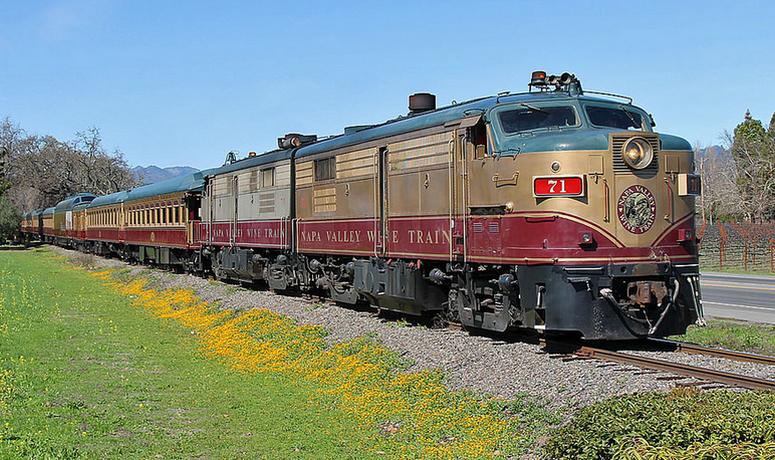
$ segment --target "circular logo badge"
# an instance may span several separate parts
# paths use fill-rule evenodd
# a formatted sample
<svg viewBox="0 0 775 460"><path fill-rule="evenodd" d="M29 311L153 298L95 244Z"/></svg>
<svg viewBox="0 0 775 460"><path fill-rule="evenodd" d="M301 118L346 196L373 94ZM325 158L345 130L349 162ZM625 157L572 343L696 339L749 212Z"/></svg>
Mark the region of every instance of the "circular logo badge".
<svg viewBox="0 0 775 460"><path fill-rule="evenodd" d="M623 227L631 233L641 234L649 230L652 226L656 217L656 201L654 196L649 189L640 185L633 185L624 190L620 196L617 203L617 211L618 217Z"/></svg>

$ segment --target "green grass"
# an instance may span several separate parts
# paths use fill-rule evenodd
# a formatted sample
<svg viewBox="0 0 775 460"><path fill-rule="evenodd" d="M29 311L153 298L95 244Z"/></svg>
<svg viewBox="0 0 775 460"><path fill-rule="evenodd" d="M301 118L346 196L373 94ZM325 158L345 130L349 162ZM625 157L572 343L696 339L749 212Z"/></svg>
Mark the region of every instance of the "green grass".
<svg viewBox="0 0 775 460"><path fill-rule="evenodd" d="M193 332L176 321L159 319L61 258L44 249L0 252L0 458L379 458L396 456L394 439L410 441L415 437L396 424L397 433L389 434L394 426L367 426L343 414L341 401L321 396L321 385L285 374L237 372L220 360L205 358ZM582 410L570 423L552 435L546 458L602 458L619 453L628 458L669 458L698 457L701 449L722 449L730 459L741 453L732 441L756 443L747 453L773 449L771 430L761 435L761 420L772 420L772 394L725 392L702 393L676 392L669 395L653 393L612 399ZM480 405L493 405L491 412L519 416L519 430L509 432L516 440L499 456L522 455L524 448L544 441L554 420L527 395L504 405L502 401L482 399ZM712 322L709 328L692 328L683 340L773 354L773 327ZM343 345L343 355L378 349L367 337ZM417 390L398 395L413 404L422 398L430 379L416 380ZM433 410L451 406L447 403L464 395L440 395ZM407 365L388 353L385 369L402 369ZM477 440L492 437L492 426L484 425ZM439 416L440 431L456 433L442 422L448 418ZM442 374L434 372L432 382L440 385ZM323 331L302 329L313 335Z"/></svg>
<svg viewBox="0 0 775 460"><path fill-rule="evenodd" d="M685 335L669 337L672 339L690 342L702 345L721 347L734 350L770 355L775 355L775 326L755 323L748 323L718 320L709 320L707 327L690 326Z"/></svg>
<svg viewBox="0 0 775 460"><path fill-rule="evenodd" d="M246 375L233 370L216 361L204 358L190 332L174 322L157 320L143 310L130 306L130 300L106 289L84 272L65 265L66 261L42 250L0 252L0 454L0 458L363 458L379 454L368 449L370 433L358 428L355 422L322 402L310 385L267 374Z"/></svg>
<svg viewBox="0 0 775 460"><path fill-rule="evenodd" d="M770 269L762 270L745 270L741 267L737 268L724 268L722 269L717 266L705 267L700 271L714 272L719 273L739 274L744 275L761 275L775 277L775 272L768 271Z"/></svg>

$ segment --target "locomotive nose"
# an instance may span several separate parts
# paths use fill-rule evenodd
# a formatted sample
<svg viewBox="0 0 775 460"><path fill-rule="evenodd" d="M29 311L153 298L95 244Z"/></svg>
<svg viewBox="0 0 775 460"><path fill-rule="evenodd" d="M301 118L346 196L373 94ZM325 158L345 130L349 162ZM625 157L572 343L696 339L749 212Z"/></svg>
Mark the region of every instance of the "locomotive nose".
<svg viewBox="0 0 775 460"><path fill-rule="evenodd" d="M612 172L610 179L608 205L612 209L611 218L617 238L625 247L652 248L655 257L660 256L660 246L680 247L693 242L694 228L693 216L695 200L700 191L699 177L694 174L693 156L687 145L679 149L670 143L664 148L661 136L656 133L627 133L611 134L610 149Z"/></svg>
<svg viewBox="0 0 775 460"><path fill-rule="evenodd" d="M616 236L624 245L639 247L648 246L659 233L672 222L673 217L666 207L671 207L669 197L670 193L660 173L660 161L659 138L656 133L618 133L611 136L611 158L613 174L608 205L613 208L612 221L616 228Z"/></svg>

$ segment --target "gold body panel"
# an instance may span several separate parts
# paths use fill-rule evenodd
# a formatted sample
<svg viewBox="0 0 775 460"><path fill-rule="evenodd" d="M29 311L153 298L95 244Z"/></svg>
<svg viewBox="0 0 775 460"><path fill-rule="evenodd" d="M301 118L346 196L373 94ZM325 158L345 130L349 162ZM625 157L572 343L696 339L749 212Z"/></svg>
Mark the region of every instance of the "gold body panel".
<svg viewBox="0 0 775 460"><path fill-rule="evenodd" d="M304 158L297 160L297 216L299 220L379 219L380 199L384 199L385 219L436 216L465 219L471 216L500 215L507 218L510 213L539 216L556 215L581 223L603 234L618 247L649 247L657 244L666 231L678 223L690 219L694 211L694 196L678 196L678 175L694 172L692 151L660 151L657 133L621 132L610 136L608 150L532 152L508 156L488 156L465 138L466 129L449 126L415 132ZM651 227L641 233L633 233L623 226L617 214L617 202L624 191L633 184L647 188L653 196L656 213ZM655 165L643 173L624 167L615 151L622 141L634 136L647 137L655 146ZM585 195L580 197L534 197L533 178L537 176L580 176L584 179ZM336 178L315 182L314 160L335 156L337 163ZM387 177L385 191L380 191L380 168ZM557 171L551 170L554 162L560 163ZM495 212L505 208L505 213Z"/></svg>
<svg viewBox="0 0 775 460"><path fill-rule="evenodd" d="M525 153L511 157L486 157L482 160L470 161L467 177L469 196L468 207L493 207L506 205L516 211L540 214L563 213L566 217L581 219L612 238L623 247L646 247L657 243L660 236L676 223L692 216L694 212L694 196L679 196L677 180L680 173L691 173L693 169L693 152L681 151L658 151L658 167L654 174L640 176L630 173L615 173L613 169L613 155L610 151L577 151L534 153ZM649 189L655 198L656 212L654 222L648 230L639 234L630 232L620 223L617 213L617 203L624 190L633 185L640 185ZM585 181L585 197L533 197L533 178L537 176L582 176ZM559 172L552 171L551 166L556 160L560 165Z"/></svg>

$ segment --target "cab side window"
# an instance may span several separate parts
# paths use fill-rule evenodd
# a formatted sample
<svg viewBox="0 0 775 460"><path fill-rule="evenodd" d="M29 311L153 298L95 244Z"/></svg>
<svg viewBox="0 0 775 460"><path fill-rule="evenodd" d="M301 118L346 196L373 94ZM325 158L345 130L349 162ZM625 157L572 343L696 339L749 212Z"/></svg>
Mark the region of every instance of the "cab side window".
<svg viewBox="0 0 775 460"><path fill-rule="evenodd" d="M475 159L483 159L487 154L487 129L484 121L480 121L475 125L469 128L467 134L468 142L473 146Z"/></svg>

